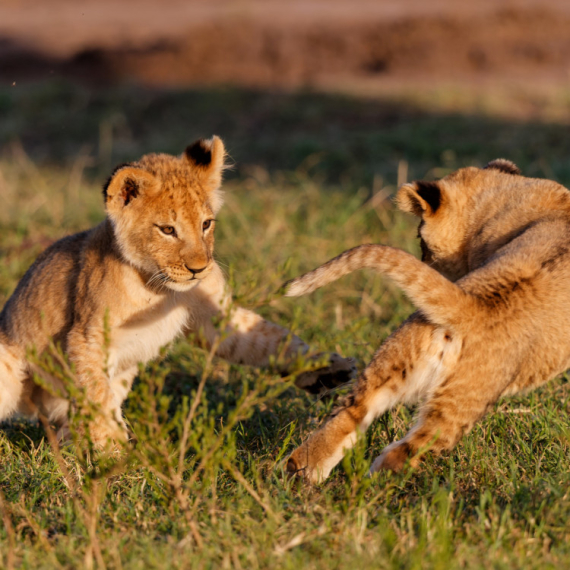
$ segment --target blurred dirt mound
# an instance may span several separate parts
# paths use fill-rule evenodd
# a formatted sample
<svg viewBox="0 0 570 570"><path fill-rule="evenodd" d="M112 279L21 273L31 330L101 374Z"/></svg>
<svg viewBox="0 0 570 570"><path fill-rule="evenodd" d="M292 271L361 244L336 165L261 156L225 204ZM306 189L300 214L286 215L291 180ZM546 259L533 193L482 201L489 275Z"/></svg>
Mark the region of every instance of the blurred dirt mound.
<svg viewBox="0 0 570 570"><path fill-rule="evenodd" d="M45 49L15 36L0 41L0 79L5 82L57 76L99 83L115 83L125 80L150 85L173 86L229 84L252 87L296 88L340 85L353 80L404 81L410 78L423 78L435 81L495 78L525 78L532 82L541 81L566 83L570 77L570 11L556 8L555 3L531 6L505 7L493 8L474 13L450 9L425 13L400 13L388 18L376 14L367 19L364 13L358 18L313 17L298 20L242 16L203 18L189 26L187 31L170 35L162 30L134 42L126 32L122 42L91 39L68 49L66 53Z"/></svg>

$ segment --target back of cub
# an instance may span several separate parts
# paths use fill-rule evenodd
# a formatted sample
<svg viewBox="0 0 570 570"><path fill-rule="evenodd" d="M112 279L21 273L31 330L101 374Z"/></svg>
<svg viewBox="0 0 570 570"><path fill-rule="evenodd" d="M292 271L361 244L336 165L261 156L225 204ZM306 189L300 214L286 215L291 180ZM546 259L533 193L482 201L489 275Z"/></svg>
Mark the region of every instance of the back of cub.
<svg viewBox="0 0 570 570"><path fill-rule="evenodd" d="M415 182L401 187L396 198L400 209L418 215L423 263L404 251L380 245L363 245L346 252L313 271L288 283L288 295L302 295L357 269L369 267L387 274L398 283L418 308L418 312L411 316L378 350L345 403L326 424L297 449L288 459L288 470L318 482L326 477L362 431L366 430L373 420L398 403L422 402L416 423L404 438L388 445L370 469L399 471L407 462L415 466L427 448L436 453L453 447L501 396L538 386L570 367L570 191L553 181L524 178L512 163L502 159L491 162L485 169L463 168L436 182Z"/></svg>

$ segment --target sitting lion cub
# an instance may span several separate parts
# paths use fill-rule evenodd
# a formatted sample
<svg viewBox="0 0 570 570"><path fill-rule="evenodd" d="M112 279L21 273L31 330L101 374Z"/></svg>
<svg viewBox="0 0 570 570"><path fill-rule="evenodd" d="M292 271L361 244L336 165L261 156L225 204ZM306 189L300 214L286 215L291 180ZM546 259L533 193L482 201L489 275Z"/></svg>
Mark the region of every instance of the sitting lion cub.
<svg viewBox="0 0 570 570"><path fill-rule="evenodd" d="M104 188L107 218L95 228L60 240L45 251L27 272L0 314L0 421L17 412L30 415L40 413L62 426L61 435L66 435L68 401L33 383L25 351L33 346L40 353L46 349L50 338L61 344L74 367L77 380L85 390L86 397L100 407L101 417L90 426L90 435L96 445L102 446L109 440L125 440L126 432L120 409L137 372L137 364L155 358L161 348L181 334L201 331L211 347L218 335L212 318L224 316L229 324L216 353L231 362L260 366L267 365L271 357L283 353L287 363L308 350L307 345L284 329L245 309L231 307L231 299L221 271L213 258L215 217L222 204L221 183L225 152L222 140L214 137L190 145L180 158L162 154L150 154L133 163L117 167ZM353 371L353 361L330 355L330 366L298 377L297 385L314 393L348 379Z"/></svg>
<svg viewBox="0 0 570 570"><path fill-rule="evenodd" d="M304 295L354 270L367 267L386 273L399 284L419 309L378 350L369 366L363 371L345 405L288 458L287 471L301 474L313 482L323 481L371 422L399 402L424 401L415 425L404 438L389 445L373 463L370 471L399 470L408 462L414 467L426 448L434 452L451 449L501 397L538 386L570 367L570 192L553 181L524 178L514 164L501 159L489 163L485 169L463 168L436 182L417 182L401 186L396 199L401 209L421 217L419 228L423 263L406 252L382 245L364 245L348 251L288 285L288 296Z"/></svg>

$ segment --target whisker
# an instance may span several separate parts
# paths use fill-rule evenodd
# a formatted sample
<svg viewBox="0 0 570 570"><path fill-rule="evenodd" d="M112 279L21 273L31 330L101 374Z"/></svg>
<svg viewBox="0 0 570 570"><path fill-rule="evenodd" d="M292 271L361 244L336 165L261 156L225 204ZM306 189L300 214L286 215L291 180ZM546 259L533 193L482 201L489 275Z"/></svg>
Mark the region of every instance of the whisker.
<svg viewBox="0 0 570 570"><path fill-rule="evenodd" d="M150 278L148 279L147 284L147 285L153 281L157 276L161 274L161 270L157 270L156 272L152 274Z"/></svg>
<svg viewBox="0 0 570 570"><path fill-rule="evenodd" d="M165 274L163 270L159 270L150 277L146 283L146 286L152 288L159 293L166 289L166 283L170 281L170 278Z"/></svg>
<svg viewBox="0 0 570 570"><path fill-rule="evenodd" d="M156 274L150 278L147 282L146 285L149 287L153 287L160 279L160 275L158 274Z"/></svg>
<svg viewBox="0 0 570 570"><path fill-rule="evenodd" d="M229 268L229 263L221 262L223 261L216 260L216 262L219 266L224 268L227 269Z"/></svg>

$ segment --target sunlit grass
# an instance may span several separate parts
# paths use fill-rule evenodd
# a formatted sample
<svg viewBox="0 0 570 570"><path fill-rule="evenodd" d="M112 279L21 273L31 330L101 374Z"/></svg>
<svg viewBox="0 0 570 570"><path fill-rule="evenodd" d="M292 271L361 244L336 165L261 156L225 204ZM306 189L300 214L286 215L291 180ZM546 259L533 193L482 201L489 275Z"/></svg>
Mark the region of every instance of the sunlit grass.
<svg viewBox="0 0 570 570"><path fill-rule="evenodd" d="M4 424L0 436L0 562L0 567L47 568L355 568L561 568L570 563L568 518L570 514L569 384L564 376L534 393L503 401L450 453L438 458L429 457L418 471L398 476L365 477L368 466L385 445L404 434L413 420L413 411L401 406L377 422L325 484L310 489L284 477L279 462L326 417L334 403L314 400L267 372L208 360L209 355L184 338L172 346L168 356L141 371L124 411L139 443L113 468L66 447L59 454L51 448L40 426L19 421ZM390 200L398 177L433 175L470 160L484 160L480 143L465 141L464 153L441 155L444 143L431 151L427 121L422 131L403 123L394 127L401 144L425 153L419 158L378 159L382 176L329 177L305 157L297 169L280 171L251 167L226 183L226 202L217 225L217 257L232 284L236 301L297 332L319 350L335 350L356 357L362 369L382 340L414 309L398 289L380 276L367 271L346 277L304 299L284 299L274 295L280 283L361 242L382 242L417 253L415 221L395 211ZM18 143L7 146L0 162L0 307L37 254L54 240L97 223L104 216L100 188L104 175L96 174L106 151L68 153L65 164L31 159ZM552 168L563 179L568 170L543 148L540 155L521 143L520 156L533 156L526 165L535 172ZM182 430L202 379L206 381L194 415L188 447L182 446ZM506 157L514 147L506 129L493 143ZM180 480L176 476L181 449L183 460Z"/></svg>

